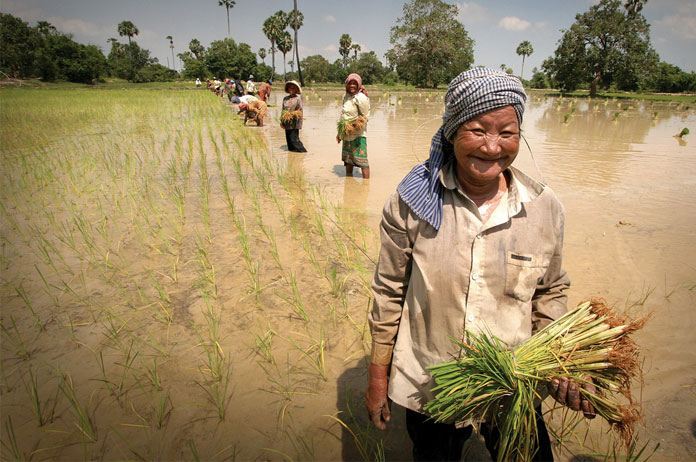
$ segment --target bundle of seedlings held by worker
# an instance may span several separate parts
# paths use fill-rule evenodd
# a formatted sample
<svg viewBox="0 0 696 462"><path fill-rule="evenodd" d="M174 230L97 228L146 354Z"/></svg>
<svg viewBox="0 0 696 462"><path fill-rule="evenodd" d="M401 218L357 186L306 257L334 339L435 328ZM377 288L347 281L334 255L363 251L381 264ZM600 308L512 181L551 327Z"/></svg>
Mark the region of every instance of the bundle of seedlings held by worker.
<svg viewBox="0 0 696 462"><path fill-rule="evenodd" d="M303 113L301 110L290 111L282 110L280 116L280 120L282 125L291 125L297 122L302 119Z"/></svg>
<svg viewBox="0 0 696 462"><path fill-rule="evenodd" d="M340 119L337 124L337 130L339 138L343 140L356 134L361 132L365 129L367 122L367 117L361 116L351 120Z"/></svg>
<svg viewBox="0 0 696 462"><path fill-rule="evenodd" d="M437 421L468 421L475 424L486 421L497 427L501 434L498 450L498 461L511 460L530 461L537 450L538 432L536 425L535 407L543 398L548 385L554 378L566 377L577 384L582 398L590 402L598 415L605 419L617 434L618 440L628 448L633 439L634 423L641 420L640 407L633 399L630 388L633 379L642 375L637 346L629 336L643 326L647 318L632 320L615 313L598 298L581 304L512 350L501 340L488 333L474 334L467 331L465 342L455 341L461 349L461 358L429 368L436 384L433 390L435 397L424 408ZM597 388L594 394L583 386L590 384Z"/></svg>

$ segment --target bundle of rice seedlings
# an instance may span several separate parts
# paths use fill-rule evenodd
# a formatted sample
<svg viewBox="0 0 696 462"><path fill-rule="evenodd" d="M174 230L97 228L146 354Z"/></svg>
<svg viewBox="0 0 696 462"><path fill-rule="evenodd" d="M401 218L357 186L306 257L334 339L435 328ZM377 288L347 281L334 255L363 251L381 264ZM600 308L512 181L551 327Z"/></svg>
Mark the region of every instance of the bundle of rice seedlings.
<svg viewBox="0 0 696 462"><path fill-rule="evenodd" d="M298 121L302 119L303 113L301 110L290 111L282 110L280 116L281 124L293 124Z"/></svg>
<svg viewBox="0 0 696 462"><path fill-rule="evenodd" d="M365 129L367 122L367 117L361 116L351 120L339 120L337 124L337 129L338 135L342 140L353 135L354 134L360 132Z"/></svg>
<svg viewBox="0 0 696 462"><path fill-rule="evenodd" d="M468 332L464 342L453 340L461 349L461 358L429 368L437 385L433 388L434 398L424 407L437 422L469 421L475 424L486 421L499 428L501 435L498 450L498 461L511 460L530 461L537 450L537 432L535 414L535 399L542 400L548 385L554 378L567 377L579 386L581 396L593 405L596 413L607 421L628 449L632 441L635 422L641 420L640 406L633 399L630 389L632 379L642 376L637 347L629 335L642 327L647 318L632 321L614 313L598 298L581 304L512 350L500 339L485 333L478 335ZM596 388L595 395L580 386L592 383Z"/></svg>

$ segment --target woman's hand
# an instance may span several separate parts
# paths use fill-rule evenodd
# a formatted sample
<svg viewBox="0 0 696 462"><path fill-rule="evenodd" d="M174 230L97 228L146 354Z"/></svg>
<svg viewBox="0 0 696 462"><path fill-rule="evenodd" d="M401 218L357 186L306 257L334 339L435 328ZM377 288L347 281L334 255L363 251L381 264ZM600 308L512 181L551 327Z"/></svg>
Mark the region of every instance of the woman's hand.
<svg viewBox="0 0 696 462"><path fill-rule="evenodd" d="M592 419L596 416L594 408L590 402L586 399L582 398L579 387L575 383L570 381L567 377L562 377L558 378L554 378L549 385L549 391L552 397L559 403L566 406L575 411L582 411L586 418ZM589 383L583 384L581 387L591 394L596 394L596 389L588 377Z"/></svg>
<svg viewBox="0 0 696 462"><path fill-rule="evenodd" d="M370 364L368 370L368 384L366 392L366 405L370 420L379 430L386 430L386 423L390 421L390 412L387 394L388 384L388 377L389 365L382 366L378 365Z"/></svg>
<svg viewBox="0 0 696 462"><path fill-rule="evenodd" d="M336 139L337 143L340 143L341 141L341 139L339 135L336 135Z"/></svg>

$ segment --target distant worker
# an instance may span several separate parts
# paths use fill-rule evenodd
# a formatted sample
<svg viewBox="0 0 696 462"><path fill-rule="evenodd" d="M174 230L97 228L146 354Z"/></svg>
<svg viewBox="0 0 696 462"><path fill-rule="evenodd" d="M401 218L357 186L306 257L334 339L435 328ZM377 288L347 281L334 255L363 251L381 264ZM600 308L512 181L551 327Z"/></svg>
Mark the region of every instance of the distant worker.
<svg viewBox="0 0 696 462"><path fill-rule="evenodd" d="M234 93L236 97L240 97L244 95L244 88L242 84L240 79L236 79L234 82Z"/></svg>
<svg viewBox="0 0 696 462"><path fill-rule="evenodd" d="M285 131L287 147L289 151L296 152L308 152L299 138L299 131L302 127L303 111L303 106L301 96L301 89L299 83L295 81L290 81L285 84L285 90L288 94L283 100L282 104L281 121L281 126Z"/></svg>
<svg viewBox="0 0 696 462"><path fill-rule="evenodd" d="M262 83L259 88L258 92L258 96L261 101L266 102L270 96L271 92L271 87L272 83L269 79L269 81L265 82Z"/></svg>
<svg viewBox="0 0 696 462"><path fill-rule="evenodd" d="M248 95L254 95L256 92L256 88L252 78L254 78L253 74L250 74L246 84L246 91Z"/></svg>
<svg viewBox="0 0 696 462"><path fill-rule="evenodd" d="M345 166L346 176L352 176L354 166L360 167L363 178L368 179L370 174L367 152L366 132L367 126L367 117L370 110L370 102L360 76L356 73L352 73L346 78L345 85L346 92L343 99L343 104L339 124L339 132L336 137L338 143L343 142L342 151L342 160Z"/></svg>
<svg viewBox="0 0 696 462"><path fill-rule="evenodd" d="M202 82L201 82L200 78L197 78L195 82L196 86L196 87L200 87L202 86Z"/></svg>

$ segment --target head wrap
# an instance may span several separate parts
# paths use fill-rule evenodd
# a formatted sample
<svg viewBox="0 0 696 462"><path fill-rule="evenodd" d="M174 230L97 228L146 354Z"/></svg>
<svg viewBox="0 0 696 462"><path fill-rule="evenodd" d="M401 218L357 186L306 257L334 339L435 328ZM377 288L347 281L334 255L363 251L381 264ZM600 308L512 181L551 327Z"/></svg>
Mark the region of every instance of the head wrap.
<svg viewBox="0 0 696 462"><path fill-rule="evenodd" d="M301 94L302 93L300 84L296 81L292 80L285 83L285 92L289 93L288 88L291 84L296 86L298 90L297 93L297 94Z"/></svg>
<svg viewBox="0 0 696 462"><path fill-rule="evenodd" d="M352 81L356 81L358 87L358 91L356 94L360 92L362 92L365 96L369 96L365 88L362 83L362 79L359 74L355 73L350 73L347 77L345 81L346 91L348 93L347 87L350 82Z"/></svg>
<svg viewBox="0 0 696 462"><path fill-rule="evenodd" d="M450 82L445 99L446 105L442 126L432 139L429 159L413 168L397 187L397 191L402 199L416 215L438 230L441 224L443 187L439 180L439 172L453 155L453 146L449 141L462 123L478 115L501 107L512 106L516 113L518 122L521 126L526 96L523 86L518 78L494 69L484 68L476 68L462 73Z"/></svg>

